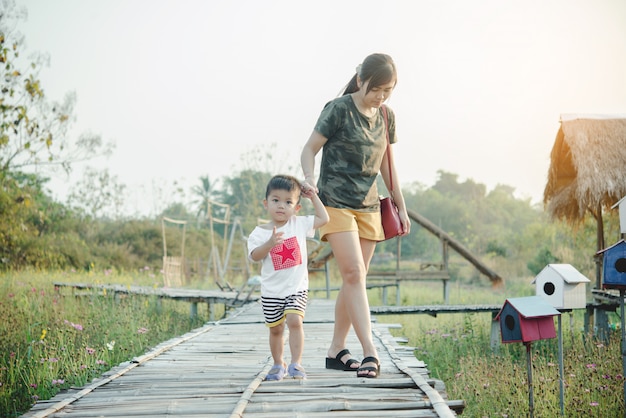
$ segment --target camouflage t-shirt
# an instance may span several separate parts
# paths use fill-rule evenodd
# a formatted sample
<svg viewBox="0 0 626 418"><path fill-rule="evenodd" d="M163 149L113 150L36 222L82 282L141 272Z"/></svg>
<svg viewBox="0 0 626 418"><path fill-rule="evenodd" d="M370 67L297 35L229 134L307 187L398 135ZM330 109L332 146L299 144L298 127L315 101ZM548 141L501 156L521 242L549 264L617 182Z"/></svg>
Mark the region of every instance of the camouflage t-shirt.
<svg viewBox="0 0 626 418"><path fill-rule="evenodd" d="M318 182L319 196L324 205L336 208L346 208L367 211L379 211L379 198L375 180L379 172L386 146L385 124L383 115L380 109L373 117L368 117L359 112L351 95L344 95L326 104L319 117L314 129L328 139L323 148L320 174ZM387 106L390 138L391 143L396 143L395 128L395 118L393 113Z"/></svg>

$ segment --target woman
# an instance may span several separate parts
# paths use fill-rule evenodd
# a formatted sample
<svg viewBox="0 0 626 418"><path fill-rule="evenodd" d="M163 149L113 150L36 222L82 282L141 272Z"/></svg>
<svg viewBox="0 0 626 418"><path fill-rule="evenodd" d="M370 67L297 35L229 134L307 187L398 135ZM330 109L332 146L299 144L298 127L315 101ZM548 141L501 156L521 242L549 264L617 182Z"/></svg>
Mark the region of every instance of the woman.
<svg viewBox="0 0 626 418"><path fill-rule="evenodd" d="M317 191L330 216L330 222L320 229L321 240L329 241L342 278L342 286L336 300L334 334L326 359L326 368L357 371L357 377L374 378L379 376L380 366L377 351L372 339L369 306L366 290L366 276L376 243L384 238L379 209L379 196L376 185L376 178L379 172L389 190L390 169L386 161L387 138L385 133L388 128L391 144L396 142L394 113L388 108L388 120L386 125L380 108L389 97L397 82L396 67L391 57L384 54L372 54L365 59L345 89L343 95L326 104L319 117L314 129L301 154L301 163L305 178L304 188L310 187ZM393 158L391 162L391 172L394 183L394 199L398 207L404 235L410 233L410 222L400 188ZM345 347L347 336L352 325L362 346L364 358L361 362L356 361ZM319 179L316 186L314 179L315 156L323 149Z"/></svg>

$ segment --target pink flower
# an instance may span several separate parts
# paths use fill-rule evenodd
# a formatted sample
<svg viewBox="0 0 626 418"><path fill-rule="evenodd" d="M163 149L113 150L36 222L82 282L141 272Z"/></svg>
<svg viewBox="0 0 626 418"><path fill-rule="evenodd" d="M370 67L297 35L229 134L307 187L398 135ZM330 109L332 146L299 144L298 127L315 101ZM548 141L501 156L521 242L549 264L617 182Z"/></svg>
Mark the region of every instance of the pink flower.
<svg viewBox="0 0 626 418"><path fill-rule="evenodd" d="M89 355L91 355L95 353L95 349L88 347L86 347L86 350Z"/></svg>

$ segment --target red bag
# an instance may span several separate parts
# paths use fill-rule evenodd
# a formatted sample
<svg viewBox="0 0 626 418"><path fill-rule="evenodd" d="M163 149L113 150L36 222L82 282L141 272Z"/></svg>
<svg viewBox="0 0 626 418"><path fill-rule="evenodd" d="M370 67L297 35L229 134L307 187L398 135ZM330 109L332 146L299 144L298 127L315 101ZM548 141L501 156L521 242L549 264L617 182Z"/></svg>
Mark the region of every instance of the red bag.
<svg viewBox="0 0 626 418"><path fill-rule="evenodd" d="M402 232L402 224L399 217L398 208L390 197L380 197L380 208L383 228L385 235L385 240L393 238L401 234Z"/></svg>
<svg viewBox="0 0 626 418"><path fill-rule="evenodd" d="M381 108L385 122L387 141L387 162L389 166L390 186L390 192L392 197L380 197L380 206L382 225L385 236L384 240L387 240L396 237L402 233L403 229L399 216L398 209L393 199L393 181L391 167L391 149L389 141L389 133L387 123L387 109L383 104Z"/></svg>

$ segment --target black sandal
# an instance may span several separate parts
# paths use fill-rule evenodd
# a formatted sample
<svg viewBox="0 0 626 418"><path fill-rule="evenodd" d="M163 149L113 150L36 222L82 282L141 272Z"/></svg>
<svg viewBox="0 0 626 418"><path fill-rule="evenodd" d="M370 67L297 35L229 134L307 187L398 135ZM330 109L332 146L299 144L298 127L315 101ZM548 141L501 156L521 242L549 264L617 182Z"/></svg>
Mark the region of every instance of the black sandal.
<svg viewBox="0 0 626 418"><path fill-rule="evenodd" d="M357 377L366 378L377 378L379 374L380 368L380 364L378 359L374 357L365 357L361 362L362 365L366 363L375 363L376 365L375 367L369 366L362 366L357 369ZM373 376L370 372L376 372ZM359 374L364 372L368 374Z"/></svg>
<svg viewBox="0 0 626 418"><path fill-rule="evenodd" d="M358 368L350 367L354 364L360 363L353 358L348 359L345 363L340 360L346 355L351 354L348 349L343 349L334 358L326 357L326 369L330 369L348 371L353 371L358 370Z"/></svg>

